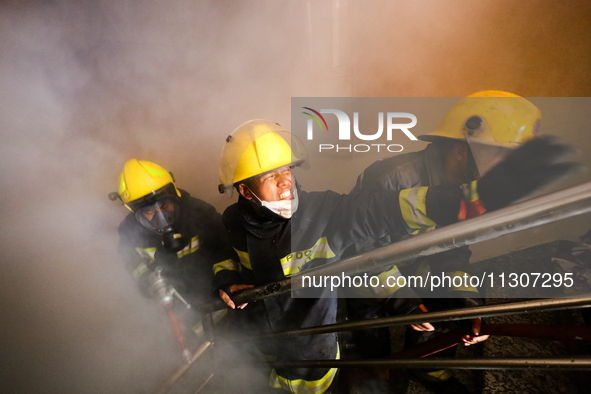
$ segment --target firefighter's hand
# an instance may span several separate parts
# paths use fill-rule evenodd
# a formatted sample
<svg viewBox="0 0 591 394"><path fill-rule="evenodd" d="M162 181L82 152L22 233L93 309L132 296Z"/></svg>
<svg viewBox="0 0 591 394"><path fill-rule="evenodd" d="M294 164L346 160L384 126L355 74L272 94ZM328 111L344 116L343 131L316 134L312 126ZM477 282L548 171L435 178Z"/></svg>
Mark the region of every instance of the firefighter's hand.
<svg viewBox="0 0 591 394"><path fill-rule="evenodd" d="M467 335L462 338L463 342L464 342L464 346L469 346L477 343L482 342L488 339L489 335L480 335L479 336L482 322L482 318L476 318L472 320L472 328L474 335Z"/></svg>
<svg viewBox="0 0 591 394"><path fill-rule="evenodd" d="M416 331L435 331L434 326L427 322L419 324L412 324L411 327ZM428 311L424 304L420 304L419 309L423 312L428 312Z"/></svg>
<svg viewBox="0 0 591 394"><path fill-rule="evenodd" d="M230 308L234 309L236 308L235 303L231 300L230 296L220 289L219 292L220 297ZM254 287L254 285L243 284L241 285L231 285L230 290L229 288L231 294L232 293L242 290ZM238 306L239 309L245 309L243 308L247 306L247 303L245 303Z"/></svg>

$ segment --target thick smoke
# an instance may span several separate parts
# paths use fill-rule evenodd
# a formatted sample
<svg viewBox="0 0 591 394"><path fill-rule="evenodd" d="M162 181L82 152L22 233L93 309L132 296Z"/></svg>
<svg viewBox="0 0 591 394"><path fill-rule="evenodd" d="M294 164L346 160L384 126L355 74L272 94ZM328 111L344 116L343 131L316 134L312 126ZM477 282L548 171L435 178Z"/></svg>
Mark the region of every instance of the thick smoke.
<svg viewBox="0 0 591 394"><path fill-rule="evenodd" d="M221 210L231 202L217 194L217 165L223 139L239 124L251 118L269 118L289 127L291 96L461 96L477 90L493 88L512 90L523 95L588 95L591 90L588 80L591 48L588 43L589 4L582 2L559 7L553 2L425 2L298 1L82 1L4 1L0 6L0 107L2 211L1 329L4 364L0 377L4 392L150 392L174 370L180 358L163 312L141 298L116 253L116 227L127 211L105 197L116 188L116 179L125 161L131 158L155 161L175 173L179 185ZM361 167L349 170L352 184Z"/></svg>

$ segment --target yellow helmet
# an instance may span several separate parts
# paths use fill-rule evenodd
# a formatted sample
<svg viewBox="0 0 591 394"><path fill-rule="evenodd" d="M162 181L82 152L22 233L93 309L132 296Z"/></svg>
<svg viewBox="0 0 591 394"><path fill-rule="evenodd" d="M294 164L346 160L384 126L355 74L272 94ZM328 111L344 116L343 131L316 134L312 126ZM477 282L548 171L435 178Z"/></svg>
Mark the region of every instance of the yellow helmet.
<svg viewBox="0 0 591 394"><path fill-rule="evenodd" d="M219 189L220 193L232 193L232 185L258 175L289 165L293 166L305 163L307 159L307 153L300 140L277 124L267 120L256 119L246 122L233 131L227 138L222 151L219 170L220 182Z"/></svg>
<svg viewBox="0 0 591 394"><path fill-rule="evenodd" d="M173 176L164 168L154 163L147 161L139 161L135 159L131 159L125 163L123 171L120 173L118 181L119 185L118 194L126 207L131 210L138 205L142 205L142 201L155 197L162 193L175 194L180 198L181 194L175 186Z"/></svg>
<svg viewBox="0 0 591 394"><path fill-rule="evenodd" d="M448 113L435 131L418 137L425 141L433 141L440 137L465 140L467 136L476 139L485 144L515 148L533 138L537 134L541 117L541 112L536 106L526 99L510 92L488 90L474 93L458 102Z"/></svg>
<svg viewBox="0 0 591 394"><path fill-rule="evenodd" d="M539 130L541 118L541 112L536 106L526 99L509 92L489 90L475 93L459 101L448 113L436 131L417 137L422 140L432 142L442 138L459 140L468 142L481 176L506 156L510 149L515 149L536 136Z"/></svg>

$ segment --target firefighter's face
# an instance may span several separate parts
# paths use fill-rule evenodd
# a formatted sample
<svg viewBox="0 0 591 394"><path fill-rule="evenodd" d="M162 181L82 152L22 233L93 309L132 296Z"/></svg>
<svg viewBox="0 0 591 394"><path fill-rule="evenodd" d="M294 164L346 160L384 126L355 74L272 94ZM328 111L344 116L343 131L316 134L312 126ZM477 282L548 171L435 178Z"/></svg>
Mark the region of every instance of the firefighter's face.
<svg viewBox="0 0 591 394"><path fill-rule="evenodd" d="M174 210L174 205L171 203L166 203L152 209L149 209L142 212L143 216L148 220L151 221L156 213L157 212L159 211L164 212L173 212Z"/></svg>
<svg viewBox="0 0 591 394"><path fill-rule="evenodd" d="M249 199L256 199L252 194L253 192L260 200L270 202L284 200L290 200L293 198L292 191L292 175L290 167L285 167L274 171L266 173L250 182L248 188L243 184L239 185L242 195Z"/></svg>

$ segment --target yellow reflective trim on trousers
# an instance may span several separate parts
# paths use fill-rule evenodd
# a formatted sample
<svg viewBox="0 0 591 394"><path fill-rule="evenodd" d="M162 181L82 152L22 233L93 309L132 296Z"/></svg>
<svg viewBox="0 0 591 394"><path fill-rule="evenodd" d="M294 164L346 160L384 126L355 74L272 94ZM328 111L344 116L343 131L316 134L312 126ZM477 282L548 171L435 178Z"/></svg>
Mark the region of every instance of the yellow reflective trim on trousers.
<svg viewBox="0 0 591 394"><path fill-rule="evenodd" d="M223 270L230 270L230 271L234 270L238 270L238 263L231 259L230 259L219 262L213 265L213 269L214 275Z"/></svg>
<svg viewBox="0 0 591 394"><path fill-rule="evenodd" d="M462 291L473 292L478 293L478 288L474 287L469 284L471 276L471 275L465 272L459 271L454 271L450 272L447 272L446 275L451 277L452 284L453 285L447 289L450 291ZM461 286L454 286L453 282L453 278L455 278L456 277L460 277L462 278L462 282ZM468 285L469 286L464 286L464 275L467 275L467 279L466 281Z"/></svg>
<svg viewBox="0 0 591 394"><path fill-rule="evenodd" d="M177 257L180 258L193 253L197 251L200 247L199 237L198 236L194 236L191 240L190 244L186 246L185 247L185 248L178 252L177 253Z"/></svg>
<svg viewBox="0 0 591 394"><path fill-rule="evenodd" d="M322 394L330 387L336 375L338 368L332 368L321 378L314 381L307 381L303 379L289 380L278 375L275 369L272 369L269 384L272 388L278 388L298 394ZM337 354L335 360L340 360L340 348L337 344Z"/></svg>
<svg viewBox="0 0 591 394"><path fill-rule="evenodd" d="M336 256L329 245L326 237L322 237L309 249L302 251L294 252L284 257L280 260L285 277L287 276L298 273L303 265L312 260L318 258L323 258L328 259Z"/></svg>
<svg viewBox="0 0 591 394"><path fill-rule="evenodd" d="M250 270L252 270L251 264L250 263L249 254L246 252L241 251L235 248L234 248L240 260L240 263L246 268Z"/></svg>
<svg viewBox="0 0 591 394"><path fill-rule="evenodd" d="M399 202L402 215L407 225L412 229L420 229L428 227L435 227L436 223L431 220L427 215L426 208L426 195L429 187L422 187L420 188L406 189L401 191L399 194Z"/></svg>

